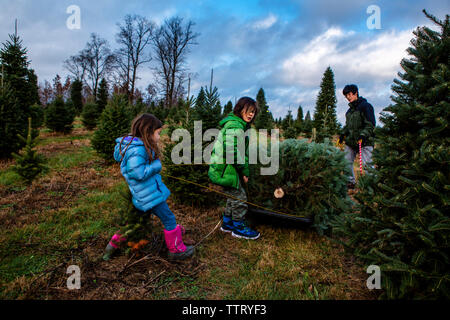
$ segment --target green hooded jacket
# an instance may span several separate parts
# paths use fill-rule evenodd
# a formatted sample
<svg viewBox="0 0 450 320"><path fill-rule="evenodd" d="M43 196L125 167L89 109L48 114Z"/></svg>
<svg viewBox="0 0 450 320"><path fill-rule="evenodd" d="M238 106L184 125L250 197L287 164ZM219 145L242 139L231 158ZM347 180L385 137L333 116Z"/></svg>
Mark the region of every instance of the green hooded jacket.
<svg viewBox="0 0 450 320"><path fill-rule="evenodd" d="M232 112L219 123L221 127L219 135L213 147L208 175L213 183L226 187L239 188L239 180L240 176L249 176L249 163L248 158L249 140L244 133L251 126ZM226 162L227 155L233 159L233 164L227 164Z"/></svg>

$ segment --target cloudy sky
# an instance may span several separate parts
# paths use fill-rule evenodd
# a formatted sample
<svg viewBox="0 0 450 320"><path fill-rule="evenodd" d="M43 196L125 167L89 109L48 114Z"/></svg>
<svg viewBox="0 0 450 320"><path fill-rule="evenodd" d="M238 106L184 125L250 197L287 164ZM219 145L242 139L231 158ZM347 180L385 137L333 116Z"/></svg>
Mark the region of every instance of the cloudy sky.
<svg viewBox="0 0 450 320"><path fill-rule="evenodd" d="M189 70L194 75L191 90L195 95L201 86L209 84L210 70L214 67L214 83L219 89L222 104L245 95L255 97L259 87L264 88L270 109L276 117L284 116L290 108L296 114L297 106L302 105L305 115L307 110L313 111L323 73L329 65L334 70L338 103L337 111L339 121L343 124L347 103L341 92L346 83L354 83L359 86L361 95L367 98L375 108L377 118L380 111L390 103L391 84L400 69L399 64L406 53L413 30L422 25L431 25L421 11L425 8L431 13L441 18L450 13L450 2L446 0L347 0L343 1L325 0L226 0L138 0L123 1L111 0L0 0L0 42L5 42L9 33L14 33L14 20L18 18L18 32L28 50L28 55L41 83L53 79L57 73L65 78L67 71L63 69L63 61L83 49L91 33L95 32L107 40L112 48L116 48L115 35L118 29L117 24L128 14L139 14L159 24L171 16L177 15L195 23L194 31L200 34L187 59ZM69 30L65 24L70 15L66 12L69 5L77 5L81 12L81 29ZM143 89L154 80L150 66L146 65L139 70L140 79L137 86ZM373 11L367 11L372 4L380 9L380 29L369 29L366 21L372 22Z"/></svg>

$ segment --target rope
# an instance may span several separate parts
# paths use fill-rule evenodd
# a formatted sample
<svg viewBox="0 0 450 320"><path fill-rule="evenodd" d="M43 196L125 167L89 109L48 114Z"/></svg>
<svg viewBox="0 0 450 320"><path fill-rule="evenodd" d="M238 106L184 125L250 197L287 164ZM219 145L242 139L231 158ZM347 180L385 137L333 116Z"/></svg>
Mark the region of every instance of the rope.
<svg viewBox="0 0 450 320"><path fill-rule="evenodd" d="M231 198L256 207L269 211L293 217L300 217L305 218L305 216L294 215L268 208L258 205L248 201L243 200L233 196L206 186L181 178L169 175L165 173L160 174L183 182L192 184L211 191L222 195L228 198Z"/></svg>
<svg viewBox="0 0 450 320"><path fill-rule="evenodd" d="M216 225L209 233L193 246L195 248L201 243L214 232L215 232L215 231L219 226L221 224L222 220L220 219Z"/></svg>
<svg viewBox="0 0 450 320"><path fill-rule="evenodd" d="M360 140L358 141L359 145L359 155L360 171L361 175L363 175L363 171L362 154L362 140Z"/></svg>

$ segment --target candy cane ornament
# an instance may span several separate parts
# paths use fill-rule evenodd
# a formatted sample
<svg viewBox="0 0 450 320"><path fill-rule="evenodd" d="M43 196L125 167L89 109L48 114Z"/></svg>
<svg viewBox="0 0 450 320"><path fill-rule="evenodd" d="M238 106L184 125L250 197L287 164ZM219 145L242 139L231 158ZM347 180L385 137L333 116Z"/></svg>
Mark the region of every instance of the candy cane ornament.
<svg viewBox="0 0 450 320"><path fill-rule="evenodd" d="M363 175L363 171L362 156L362 140L360 140L358 141L359 145L359 157L360 167L360 171L361 175Z"/></svg>

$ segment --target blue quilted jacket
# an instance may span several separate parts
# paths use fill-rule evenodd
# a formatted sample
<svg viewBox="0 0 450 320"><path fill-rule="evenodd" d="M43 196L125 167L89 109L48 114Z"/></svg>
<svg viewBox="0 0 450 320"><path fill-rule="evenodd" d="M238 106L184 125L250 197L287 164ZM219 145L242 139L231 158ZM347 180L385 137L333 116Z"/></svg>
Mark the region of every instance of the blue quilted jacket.
<svg viewBox="0 0 450 320"><path fill-rule="evenodd" d="M137 209L145 212L167 200L170 194L169 190L164 184L159 173L163 167L159 159L154 160L150 163L148 155L143 143L139 138L135 137L124 154L126 147L132 138L128 135L121 144L122 137L116 139L114 158L116 161L121 162L120 166L122 174L127 182L132 195L132 202ZM121 150L124 155L123 160L119 150Z"/></svg>

